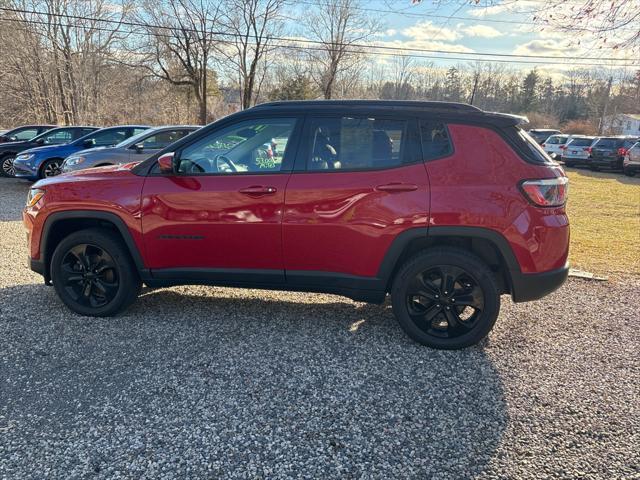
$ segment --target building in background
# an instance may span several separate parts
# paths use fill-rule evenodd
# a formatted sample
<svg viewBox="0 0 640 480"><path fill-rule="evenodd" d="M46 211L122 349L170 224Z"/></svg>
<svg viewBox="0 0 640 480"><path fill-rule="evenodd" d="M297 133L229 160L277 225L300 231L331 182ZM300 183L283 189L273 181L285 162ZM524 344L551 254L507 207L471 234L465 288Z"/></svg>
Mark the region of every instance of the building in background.
<svg viewBox="0 0 640 480"><path fill-rule="evenodd" d="M602 131L606 134L629 135L640 135L640 114L617 114L603 117L603 127Z"/></svg>

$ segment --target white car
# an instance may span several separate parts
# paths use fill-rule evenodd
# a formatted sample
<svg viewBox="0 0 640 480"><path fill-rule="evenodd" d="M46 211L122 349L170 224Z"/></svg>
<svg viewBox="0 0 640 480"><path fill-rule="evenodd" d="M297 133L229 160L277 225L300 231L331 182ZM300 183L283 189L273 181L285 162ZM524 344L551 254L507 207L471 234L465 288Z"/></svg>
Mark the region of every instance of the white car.
<svg viewBox="0 0 640 480"><path fill-rule="evenodd" d="M569 167L579 164L587 164L591 154L591 147L599 137L576 135L566 143L562 151L561 158L565 165Z"/></svg>
<svg viewBox="0 0 640 480"><path fill-rule="evenodd" d="M558 134L556 135L552 135L546 139L546 140L541 146L549 156L554 159L561 157L564 151L566 143L574 137L572 135L564 134Z"/></svg>

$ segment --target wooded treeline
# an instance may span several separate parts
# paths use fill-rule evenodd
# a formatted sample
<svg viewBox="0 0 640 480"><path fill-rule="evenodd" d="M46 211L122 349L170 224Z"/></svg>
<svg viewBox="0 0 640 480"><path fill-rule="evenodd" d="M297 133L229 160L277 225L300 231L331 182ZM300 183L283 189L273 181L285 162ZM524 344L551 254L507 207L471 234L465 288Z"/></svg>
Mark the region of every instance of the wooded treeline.
<svg viewBox="0 0 640 480"><path fill-rule="evenodd" d="M640 113L640 71L590 68L566 69L562 75L546 76L544 66L526 71L505 63L464 63L447 67L404 55L383 54L361 46L372 41L382 26L359 7L360 0L319 0L309 4L299 13L290 0L169 0L113 3L105 0L0 0L0 127L34 122L105 125L124 123L206 123L227 114L269 100L328 98L367 98L466 101L487 110L527 114L535 126L557 126L571 122L574 128L587 132L595 129L602 113ZM293 23L303 28L307 42L282 41L300 32L287 31L293 15L299 15Z"/></svg>

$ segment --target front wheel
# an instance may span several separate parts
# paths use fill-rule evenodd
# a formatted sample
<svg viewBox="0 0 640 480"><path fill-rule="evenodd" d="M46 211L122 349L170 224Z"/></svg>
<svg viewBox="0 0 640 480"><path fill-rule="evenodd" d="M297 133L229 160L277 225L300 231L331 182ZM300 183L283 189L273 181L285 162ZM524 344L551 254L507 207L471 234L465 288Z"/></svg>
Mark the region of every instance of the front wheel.
<svg viewBox="0 0 640 480"><path fill-rule="evenodd" d="M0 176L9 177L14 177L15 173L14 163L15 155L7 155L2 158L0 162Z"/></svg>
<svg viewBox="0 0 640 480"><path fill-rule="evenodd" d="M391 294L394 313L404 331L416 342L436 349L460 349L476 344L490 332L497 318L500 307L500 298L493 274L480 259L466 251L448 248L432 250L416 255L403 265L394 278Z"/></svg>
<svg viewBox="0 0 640 480"><path fill-rule="evenodd" d="M40 179L47 178L59 175L62 171L62 166L63 160L57 159L51 159L44 162L40 169L39 176Z"/></svg>
<svg viewBox="0 0 640 480"><path fill-rule="evenodd" d="M114 315L122 311L135 301L141 289L141 281L128 252L117 235L107 229L89 229L72 233L61 241L54 251L51 262L51 276L54 287L59 297L71 310L82 315L103 317Z"/></svg>

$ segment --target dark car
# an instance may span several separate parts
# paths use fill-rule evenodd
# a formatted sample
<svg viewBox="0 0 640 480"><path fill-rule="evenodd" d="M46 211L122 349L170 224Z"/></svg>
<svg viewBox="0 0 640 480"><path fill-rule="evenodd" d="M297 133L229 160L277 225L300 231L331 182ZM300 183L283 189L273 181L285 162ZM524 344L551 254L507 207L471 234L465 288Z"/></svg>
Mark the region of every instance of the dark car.
<svg viewBox="0 0 640 480"><path fill-rule="evenodd" d="M609 137L603 137L594 142L591 148L590 157L588 163L590 168L595 171L604 168L618 170L623 170L623 162L626 154L633 144L640 139L637 137L613 136Z"/></svg>
<svg viewBox="0 0 640 480"><path fill-rule="evenodd" d="M569 226L565 208L568 181L563 171L519 126L523 117L485 112L468 104L394 101L309 101L264 104L230 115L177 141L144 162L84 170L40 181L31 187L23 217L29 244L30 267L52 284L63 303L80 315L111 316L127 308L138 296L143 283L151 287L197 284L334 293L364 302L382 303L390 293L394 313L405 332L417 342L437 348L454 349L476 344L489 333L498 317L502 293L519 302L539 299L563 285L568 273Z"/></svg>
<svg viewBox="0 0 640 480"><path fill-rule="evenodd" d="M12 177L14 174L14 168L13 163L17 155L21 152L28 149L43 146L57 145L69 143L98 129L98 127L86 126L75 126L71 127L65 127L55 128L47 131L30 140L11 142L0 144L0 176L5 176Z"/></svg>
<svg viewBox="0 0 640 480"><path fill-rule="evenodd" d="M20 141L29 140L45 132L46 131L56 127L56 125L27 125L19 127L7 131L0 136L0 143Z"/></svg>
<svg viewBox="0 0 640 480"><path fill-rule="evenodd" d="M532 129L526 132L540 145L544 143L546 139L553 135L562 133L558 130L552 129Z"/></svg>

